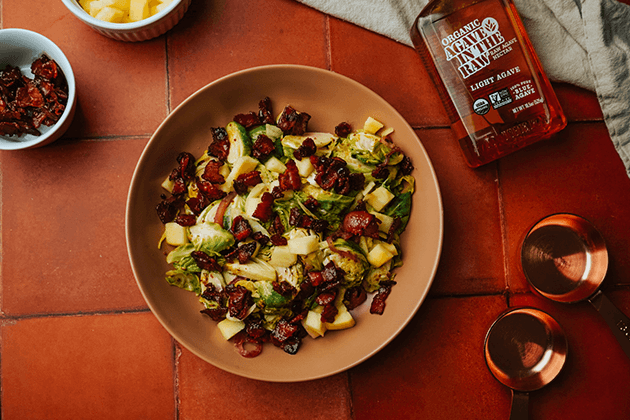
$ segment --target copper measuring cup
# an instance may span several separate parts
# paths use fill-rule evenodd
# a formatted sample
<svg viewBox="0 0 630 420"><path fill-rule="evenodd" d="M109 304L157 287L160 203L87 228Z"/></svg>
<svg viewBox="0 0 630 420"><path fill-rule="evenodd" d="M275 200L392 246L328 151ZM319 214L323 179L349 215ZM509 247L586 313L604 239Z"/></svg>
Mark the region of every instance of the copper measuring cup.
<svg viewBox="0 0 630 420"><path fill-rule="evenodd" d="M617 308L612 303L599 288L605 277L608 265L608 254L604 239L596 228L589 221L579 216L565 213L551 215L536 223L527 234L521 249L521 264L526 277L532 288L545 297L558 302L571 303L587 300L597 309L611 329L626 355L630 358L630 319Z"/></svg>
<svg viewBox="0 0 630 420"><path fill-rule="evenodd" d="M488 330L484 345L484 353L487 365L490 371L497 380L512 389L512 402L510 416L510 420L527 420L529 416L529 392L538 390L553 380L561 370L565 362L568 349L567 341L562 329L555 319L543 311L532 308L525 307L508 310L501 314Z"/></svg>

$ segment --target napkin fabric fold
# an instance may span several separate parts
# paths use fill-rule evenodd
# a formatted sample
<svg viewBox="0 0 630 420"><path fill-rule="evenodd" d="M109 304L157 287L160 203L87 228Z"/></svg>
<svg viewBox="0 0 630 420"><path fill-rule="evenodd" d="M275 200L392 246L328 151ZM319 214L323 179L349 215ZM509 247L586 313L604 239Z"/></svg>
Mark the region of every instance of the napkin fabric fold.
<svg viewBox="0 0 630 420"><path fill-rule="evenodd" d="M569 83L596 92L609 133L629 176L630 172L630 7L615 0L513 0L516 6L530 38L547 74L552 81ZM427 4L426 0L297 0L302 3L330 15L391 38L401 43L412 47L409 31L421 9Z"/></svg>

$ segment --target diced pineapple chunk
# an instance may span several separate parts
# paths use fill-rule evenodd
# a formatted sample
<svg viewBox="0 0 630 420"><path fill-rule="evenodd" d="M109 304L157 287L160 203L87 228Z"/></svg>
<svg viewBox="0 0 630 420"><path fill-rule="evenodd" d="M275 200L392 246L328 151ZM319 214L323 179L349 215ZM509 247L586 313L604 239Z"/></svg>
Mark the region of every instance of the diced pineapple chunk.
<svg viewBox="0 0 630 420"><path fill-rule="evenodd" d="M314 167L311 162L309 158L308 157L300 160L296 160L295 162L298 169L298 171L301 177L306 178L313 172L315 168Z"/></svg>
<svg viewBox="0 0 630 420"><path fill-rule="evenodd" d="M389 128L383 130L380 134L381 138L385 138L386 137L394 132L394 128L393 127L389 127Z"/></svg>
<svg viewBox="0 0 630 420"><path fill-rule="evenodd" d="M164 189L170 193L172 193L172 192L174 185L174 181L169 179L169 177L167 177L163 182L161 185Z"/></svg>
<svg viewBox="0 0 630 420"><path fill-rule="evenodd" d="M276 172L277 173L282 173L286 170L286 166L278 159L276 157L272 157L265 163L265 167L270 171Z"/></svg>
<svg viewBox="0 0 630 420"><path fill-rule="evenodd" d="M368 262L373 266L378 268L393 258L394 255L385 247L381 244L377 244L367 255Z"/></svg>
<svg viewBox="0 0 630 420"><path fill-rule="evenodd" d="M79 0L79 3L83 9L89 13L90 9L90 3L95 0Z"/></svg>
<svg viewBox="0 0 630 420"><path fill-rule="evenodd" d="M179 246L188 243L187 232L186 228L174 222L169 222L165 224L165 230L166 242L170 245L175 246Z"/></svg>
<svg viewBox="0 0 630 420"><path fill-rule="evenodd" d="M306 317L301 322L303 326L307 332L312 338L316 338L324 335L326 331L326 327L321 318L321 314L323 310L323 306L316 306L313 310L309 310Z"/></svg>
<svg viewBox="0 0 630 420"><path fill-rule="evenodd" d="M240 156L235 162L229 174L225 179L225 183L220 186L221 190L228 192L232 189L233 183L239 175L247 173L253 171L259 163L259 161L249 156Z"/></svg>
<svg viewBox="0 0 630 420"><path fill-rule="evenodd" d="M149 17L149 5L148 7L149 0L130 0L129 13L131 21L139 21L148 17Z"/></svg>
<svg viewBox="0 0 630 420"><path fill-rule="evenodd" d="M383 209L394 197L392 193L384 187L382 185L370 193L365 196L365 201L373 207L377 212Z"/></svg>
<svg viewBox="0 0 630 420"><path fill-rule="evenodd" d="M354 319L343 303L336 304L338 311L335 317L334 321L331 323L323 323L327 330L340 330L350 328L356 324Z"/></svg>
<svg viewBox="0 0 630 420"><path fill-rule="evenodd" d="M381 245L391 253L395 256L396 255L398 255L398 251L395 246L396 245L385 242L381 242Z"/></svg>
<svg viewBox="0 0 630 420"><path fill-rule="evenodd" d="M229 340L231 338L243 329L244 329L245 325L244 321L236 320L224 319L217 324L218 327L225 340Z"/></svg>
<svg viewBox="0 0 630 420"><path fill-rule="evenodd" d="M262 201L261 198L248 196L245 202L245 213L248 217L256 219L253 215L261 201Z"/></svg>
<svg viewBox="0 0 630 420"><path fill-rule="evenodd" d="M93 17L104 22L115 23L121 23L125 13L118 9L113 7L105 6Z"/></svg>
<svg viewBox="0 0 630 420"><path fill-rule="evenodd" d="M380 213L372 213L380 222L379 226L379 230L383 232L387 233L391 227L393 223L394 219L393 217Z"/></svg>
<svg viewBox="0 0 630 420"><path fill-rule="evenodd" d="M130 6L130 0L112 0L111 6L119 9L123 11L128 11Z"/></svg>
<svg viewBox="0 0 630 420"><path fill-rule="evenodd" d="M109 1L108 3L107 0L94 0L89 3L89 10L87 10L92 17L96 17L96 15L100 12L102 8L109 5Z"/></svg>
<svg viewBox="0 0 630 420"><path fill-rule="evenodd" d="M297 262L297 254L290 251L288 245L283 246L277 246L273 247L272 253L269 262L272 266L277 267L289 267L293 265Z"/></svg>
<svg viewBox="0 0 630 420"><path fill-rule="evenodd" d="M310 236L292 238L287 241L287 245L290 252L300 255L307 255L319 249L319 237L312 235L308 235Z"/></svg>
<svg viewBox="0 0 630 420"><path fill-rule="evenodd" d="M368 117L364 124L364 132L371 134L374 134L383 127L383 124L371 117Z"/></svg>

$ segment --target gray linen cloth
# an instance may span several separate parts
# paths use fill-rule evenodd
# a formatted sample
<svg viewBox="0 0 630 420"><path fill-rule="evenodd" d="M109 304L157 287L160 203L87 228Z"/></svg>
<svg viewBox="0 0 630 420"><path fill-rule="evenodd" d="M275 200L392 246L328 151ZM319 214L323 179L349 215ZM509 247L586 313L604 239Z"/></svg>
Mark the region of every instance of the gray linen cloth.
<svg viewBox="0 0 630 420"><path fill-rule="evenodd" d="M569 83L596 92L613 143L630 177L630 6L614 0L514 0L525 27L549 78L553 81ZM391 38L405 45L412 46L409 31L416 17L428 0L297 0L317 10Z"/></svg>

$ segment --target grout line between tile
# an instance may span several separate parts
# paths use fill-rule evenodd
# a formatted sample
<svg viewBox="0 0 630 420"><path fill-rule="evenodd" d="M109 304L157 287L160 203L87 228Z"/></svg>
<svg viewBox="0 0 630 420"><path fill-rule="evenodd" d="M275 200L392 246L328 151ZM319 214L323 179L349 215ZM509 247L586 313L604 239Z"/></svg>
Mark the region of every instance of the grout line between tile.
<svg viewBox="0 0 630 420"><path fill-rule="evenodd" d="M179 412L179 396L180 398L179 389L179 371L178 367L179 363L178 360L180 353L177 343L175 339L171 337L172 348L173 366L173 375L174 397L174 419L179 420L180 417Z"/></svg>
<svg viewBox="0 0 630 420"><path fill-rule="evenodd" d="M105 311L84 312L80 311L78 312L56 313L13 315L4 316L0 317L0 323L8 321L16 321L21 320L43 318L66 317L94 316L107 315L121 315L128 314L149 313L151 312L149 308L141 308L137 309L129 309Z"/></svg>
<svg viewBox="0 0 630 420"><path fill-rule="evenodd" d="M354 399L352 383L352 378L351 369L350 369L346 372L348 381L347 382L349 397L349 403L350 419L354 420L355 419L354 406Z"/></svg>
<svg viewBox="0 0 630 420"><path fill-rule="evenodd" d="M166 115L168 116L171 111L171 99L170 86L169 65L169 56L168 52L169 48L169 41L170 37L168 32L165 36L165 78L166 100Z"/></svg>
<svg viewBox="0 0 630 420"><path fill-rule="evenodd" d="M507 223L505 215L505 208L502 191L501 174L501 165L500 161L497 161L495 168L497 192L498 209L499 213L502 246L504 278L506 303L509 307L510 276L510 271L508 261L508 248L507 227Z"/></svg>

